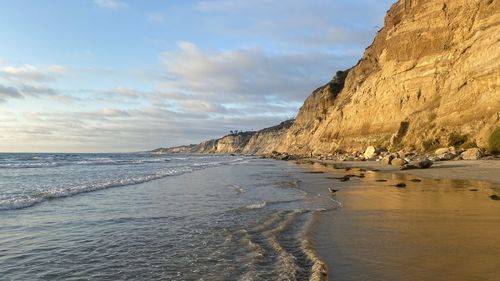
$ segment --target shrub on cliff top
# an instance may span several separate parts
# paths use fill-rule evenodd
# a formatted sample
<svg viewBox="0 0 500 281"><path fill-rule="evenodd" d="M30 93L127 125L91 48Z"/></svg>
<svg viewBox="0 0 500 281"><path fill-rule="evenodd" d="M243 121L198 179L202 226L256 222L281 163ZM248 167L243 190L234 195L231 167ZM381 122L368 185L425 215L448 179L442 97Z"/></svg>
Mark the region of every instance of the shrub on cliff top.
<svg viewBox="0 0 500 281"><path fill-rule="evenodd" d="M489 141L489 152L493 154L499 154L500 152L500 127L497 127L490 136Z"/></svg>

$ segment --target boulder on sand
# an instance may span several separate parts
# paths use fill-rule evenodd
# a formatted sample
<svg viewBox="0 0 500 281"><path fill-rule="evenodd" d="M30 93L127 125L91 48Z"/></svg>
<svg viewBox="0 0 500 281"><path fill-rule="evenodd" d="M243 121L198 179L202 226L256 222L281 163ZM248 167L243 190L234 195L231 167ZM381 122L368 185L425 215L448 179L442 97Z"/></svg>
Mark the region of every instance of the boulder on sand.
<svg viewBox="0 0 500 281"><path fill-rule="evenodd" d="M393 155L388 155L382 158L382 162L387 165L391 165L392 160L395 158Z"/></svg>
<svg viewBox="0 0 500 281"><path fill-rule="evenodd" d="M406 164L406 161L405 160L400 158L395 158L397 159L393 159L391 162L391 165L396 166L402 166Z"/></svg>
<svg viewBox="0 0 500 281"><path fill-rule="evenodd" d="M402 166L401 169L402 170L417 169L425 169L429 168L433 165L433 161L427 158L421 158L423 159L418 159L413 161L408 164Z"/></svg>
<svg viewBox="0 0 500 281"><path fill-rule="evenodd" d="M440 148L436 150L435 151L435 155L442 155L446 153L450 153L450 149L448 148Z"/></svg>
<svg viewBox="0 0 500 281"><path fill-rule="evenodd" d="M471 148L469 149L468 149L464 152L461 155L462 159L465 160L477 160L481 158L484 154L483 150L479 148Z"/></svg>
<svg viewBox="0 0 500 281"><path fill-rule="evenodd" d="M380 150L373 146L368 146L365 151L363 155L365 158L366 159L370 159L378 155Z"/></svg>
<svg viewBox="0 0 500 281"><path fill-rule="evenodd" d="M433 162L427 158L422 158L424 159L421 159L417 161L416 160L416 164L419 168L423 169L430 168L433 164Z"/></svg>

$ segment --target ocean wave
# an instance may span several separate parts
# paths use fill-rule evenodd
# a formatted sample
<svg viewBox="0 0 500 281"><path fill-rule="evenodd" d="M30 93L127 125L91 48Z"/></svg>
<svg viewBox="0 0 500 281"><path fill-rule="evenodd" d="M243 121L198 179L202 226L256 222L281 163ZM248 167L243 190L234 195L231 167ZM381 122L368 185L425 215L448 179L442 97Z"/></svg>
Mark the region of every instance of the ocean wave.
<svg viewBox="0 0 500 281"><path fill-rule="evenodd" d="M228 187L233 190L237 193L240 194L245 192L245 191L241 186L234 184L230 184Z"/></svg>
<svg viewBox="0 0 500 281"><path fill-rule="evenodd" d="M318 254L317 255L316 248L314 242L311 238L312 236L311 232L314 228L317 223L317 217L318 211L316 211L308 222L304 229L300 235L300 239L301 241L300 245L301 251L305 254L312 264L311 269L311 273L309 279L311 281L328 281L328 275L327 266Z"/></svg>
<svg viewBox="0 0 500 281"><path fill-rule="evenodd" d="M0 169L13 169L32 168L42 168L57 167L61 166L61 163L55 162L48 162L50 163L44 162L46 163L16 163L0 164Z"/></svg>
<svg viewBox="0 0 500 281"><path fill-rule="evenodd" d="M50 159L46 157L34 159L36 158L20 161L15 159L11 162L5 160L0 162L0 169L12 169L35 168L48 168L64 166L79 165L85 166L118 165L135 165L157 163L167 163L172 160L168 158L136 159L123 159L101 158L95 158L83 159L75 161L72 159Z"/></svg>
<svg viewBox="0 0 500 281"><path fill-rule="evenodd" d="M47 200L72 196L77 194L95 191L115 187L133 185L147 182L170 176L175 176L196 171L199 170L224 164L224 163L214 164L216 163L206 163L199 165L193 165L173 167L158 171L153 174L136 176L132 176L116 179L109 179L98 182L86 183L74 185L56 187L52 187L45 190L35 192L28 194L7 195L0 196L0 210L8 210L26 208Z"/></svg>
<svg viewBox="0 0 500 281"><path fill-rule="evenodd" d="M102 158L104 159L88 159L80 161L75 162L76 165L97 165L95 166L104 165L136 165L140 164L159 163L165 163L171 161L167 158L145 159L123 160L117 160Z"/></svg>
<svg viewBox="0 0 500 281"><path fill-rule="evenodd" d="M246 207L245 205L245 208L250 209L259 209L264 208L267 204L267 202L265 201L257 203L247 205Z"/></svg>

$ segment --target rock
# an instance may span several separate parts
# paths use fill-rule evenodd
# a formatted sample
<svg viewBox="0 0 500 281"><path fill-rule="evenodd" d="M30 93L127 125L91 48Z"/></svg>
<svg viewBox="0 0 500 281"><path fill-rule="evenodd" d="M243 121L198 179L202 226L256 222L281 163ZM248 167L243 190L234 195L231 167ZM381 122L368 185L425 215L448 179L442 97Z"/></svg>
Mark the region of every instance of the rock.
<svg viewBox="0 0 500 281"><path fill-rule="evenodd" d="M405 160L400 158L395 158L397 159L393 159L391 162L391 165L396 166L402 166L406 164L406 161Z"/></svg>
<svg viewBox="0 0 500 281"><path fill-rule="evenodd" d="M373 146L368 146L363 154L366 159L371 159L378 155L379 151L380 150Z"/></svg>
<svg viewBox="0 0 500 281"><path fill-rule="evenodd" d="M496 195L492 195L488 197L491 199L494 200L500 200L500 196Z"/></svg>
<svg viewBox="0 0 500 281"><path fill-rule="evenodd" d="M391 165L392 160L395 158L393 155L388 155L382 158L382 162L387 165Z"/></svg>
<svg viewBox="0 0 500 281"><path fill-rule="evenodd" d="M456 156L456 155L449 152L448 152L441 154L437 156L437 159L440 161L445 161L454 159Z"/></svg>
<svg viewBox="0 0 500 281"><path fill-rule="evenodd" d="M440 148L436 150L435 151L435 155L434 160L439 161L445 161L454 159L458 155L456 150L455 147L452 146L448 148Z"/></svg>
<svg viewBox="0 0 500 281"><path fill-rule="evenodd" d="M420 168L418 166L411 164L407 164L403 165L400 169L401 170L405 170L416 169Z"/></svg>
<svg viewBox="0 0 500 281"><path fill-rule="evenodd" d="M433 162L427 158L423 158L425 159L422 159L417 162L417 166L422 169L426 169L431 167L433 164Z"/></svg>
<svg viewBox="0 0 500 281"><path fill-rule="evenodd" d="M350 176L346 175L347 176L344 176L340 178L338 179L343 182L348 181L350 180Z"/></svg>
<svg viewBox="0 0 500 281"><path fill-rule="evenodd" d="M399 188L403 188L406 187L406 184L402 182L398 183L395 185L395 186Z"/></svg>
<svg viewBox="0 0 500 281"><path fill-rule="evenodd" d="M440 148L434 151L435 155L442 155L446 153L449 153L450 151L450 149L448 148Z"/></svg>
<svg viewBox="0 0 500 281"><path fill-rule="evenodd" d="M458 155L456 148L454 146L450 146L452 147L449 147L449 152L455 155L455 156Z"/></svg>
<svg viewBox="0 0 500 281"><path fill-rule="evenodd" d="M483 150L479 148L471 148L469 149L468 149L464 152L461 155L462 159L465 160L477 160L481 158L484 154Z"/></svg>
<svg viewBox="0 0 500 281"><path fill-rule="evenodd" d="M285 155L281 157L281 160L287 161L291 161L298 160L298 157L294 155Z"/></svg>
<svg viewBox="0 0 500 281"><path fill-rule="evenodd" d="M421 179L418 179L414 178L416 179L412 179L409 181L416 182L421 182Z"/></svg>
<svg viewBox="0 0 500 281"><path fill-rule="evenodd" d="M406 154L404 151L399 151L398 153L397 151L398 158L405 159L407 155Z"/></svg>

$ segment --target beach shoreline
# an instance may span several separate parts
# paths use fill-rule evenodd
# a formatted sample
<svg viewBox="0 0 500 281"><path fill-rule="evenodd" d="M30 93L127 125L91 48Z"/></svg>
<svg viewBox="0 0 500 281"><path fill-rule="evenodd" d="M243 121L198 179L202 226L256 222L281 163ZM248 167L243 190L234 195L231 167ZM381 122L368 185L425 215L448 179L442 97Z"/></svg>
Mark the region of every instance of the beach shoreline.
<svg viewBox="0 0 500 281"><path fill-rule="evenodd" d="M360 168L385 173L403 174L435 179L466 180L474 180L490 182L496 184L500 184L500 160L467 160L445 161L438 161L433 163L433 166L427 169L421 169L401 170L400 167L390 165L386 165L379 161L346 161L324 160L319 160L312 158L308 158L300 161L300 162L305 161L316 163L331 165L339 169L352 168Z"/></svg>
<svg viewBox="0 0 500 281"><path fill-rule="evenodd" d="M495 171L500 171L500 161L490 160L466 161L448 161L436 162L430 169L401 170L393 166L374 161L337 161L305 159L296 163L317 171L318 184L324 189L331 187L339 189L333 197L344 205L337 210L322 213L315 231L316 250L327 266L330 280L491 280L500 274L495 262L500 256L500 202L489 198L493 194L500 194L500 175ZM338 174L353 175L348 181L342 183ZM406 183L403 188L396 187L396 183ZM325 183L324 178L331 180Z"/></svg>

